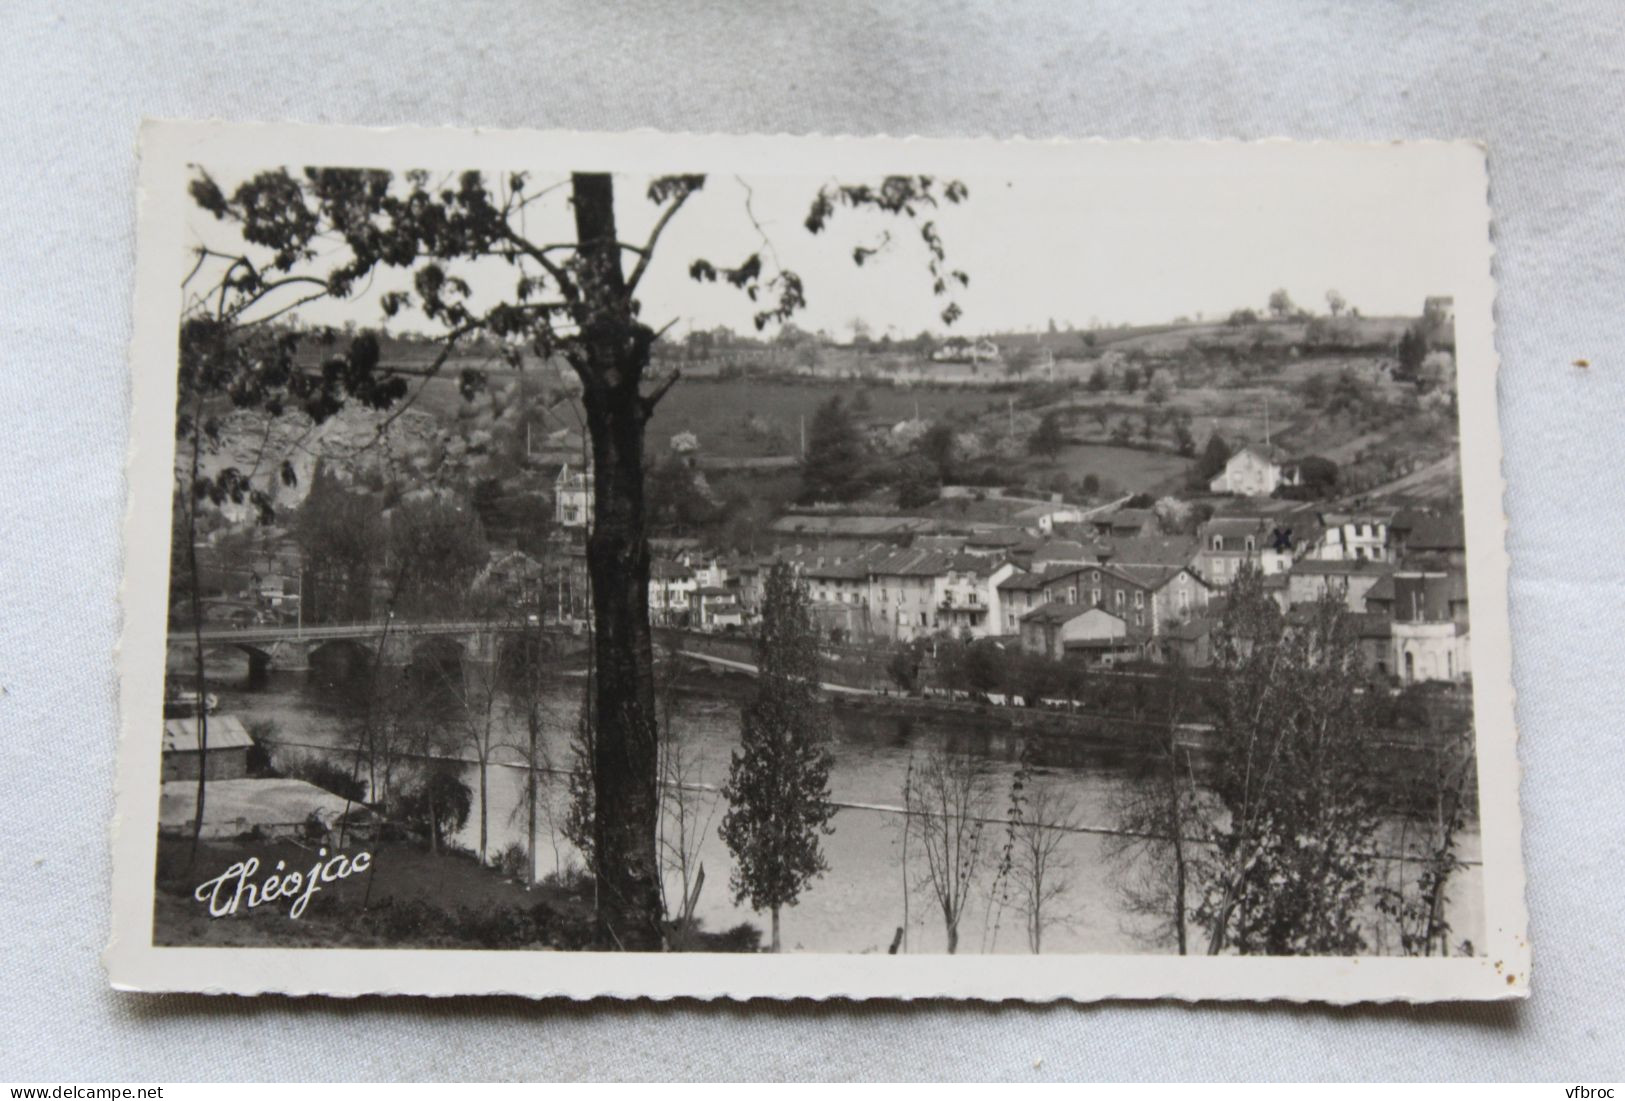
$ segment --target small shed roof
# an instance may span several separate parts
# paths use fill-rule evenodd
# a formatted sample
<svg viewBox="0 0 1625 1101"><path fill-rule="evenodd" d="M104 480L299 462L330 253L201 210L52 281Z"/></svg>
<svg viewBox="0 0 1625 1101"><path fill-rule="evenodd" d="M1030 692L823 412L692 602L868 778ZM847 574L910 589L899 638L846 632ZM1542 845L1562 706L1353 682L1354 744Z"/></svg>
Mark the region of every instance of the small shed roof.
<svg viewBox="0 0 1625 1101"><path fill-rule="evenodd" d="M231 715L208 716L207 737L209 750L250 748L254 743L240 719ZM194 717L165 719L162 748L164 752L197 752L199 748L198 719Z"/></svg>

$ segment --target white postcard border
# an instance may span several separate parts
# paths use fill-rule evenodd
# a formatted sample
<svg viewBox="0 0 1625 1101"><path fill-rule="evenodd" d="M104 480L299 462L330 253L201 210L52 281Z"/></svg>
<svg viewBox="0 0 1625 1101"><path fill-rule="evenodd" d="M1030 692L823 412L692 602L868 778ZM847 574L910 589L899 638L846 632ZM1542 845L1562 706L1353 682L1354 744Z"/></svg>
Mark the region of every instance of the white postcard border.
<svg viewBox="0 0 1625 1101"><path fill-rule="evenodd" d="M113 987L123 990L309 994L508 994L567 997L1093 999L1107 998L1272 999L1326 1002L1480 1000L1527 997L1530 980L1507 600L1507 567L1493 333L1494 291L1485 150L1473 142L1339 143L1133 142L570 133L149 121L142 129L121 644L121 727L113 850L112 937L104 956ZM1384 156L1401 158L1418 187L1439 187L1461 197L1458 217L1438 229L1460 274L1455 284L1459 400L1486 922L1481 954L1470 958L1285 958L1140 955L984 956L629 954L466 950L190 948L152 946L160 759L156 735L162 713L177 338L189 163L365 164L401 169L429 164L502 169L552 162L564 168L666 173L684 171L974 174L996 156L998 172L1018 176L1108 170L1167 171L1189 157L1245 160L1249 170L1349 171Z"/></svg>

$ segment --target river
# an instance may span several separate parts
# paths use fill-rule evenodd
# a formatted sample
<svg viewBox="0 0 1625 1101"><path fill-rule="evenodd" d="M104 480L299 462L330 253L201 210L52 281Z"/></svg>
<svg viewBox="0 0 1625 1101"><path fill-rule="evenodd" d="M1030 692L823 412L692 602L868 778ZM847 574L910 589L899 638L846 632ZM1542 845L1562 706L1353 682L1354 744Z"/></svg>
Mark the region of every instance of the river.
<svg viewBox="0 0 1625 1101"><path fill-rule="evenodd" d="M780 918L785 951L884 953L906 917L908 951L941 952L947 944L941 912L924 876L918 838L912 839L906 902L902 852L902 790L910 765L941 745L983 757L993 776L992 813L1001 816L1021 751L1019 738L1007 731L983 732L958 721L946 724L869 714L859 705L836 709L831 793L839 808L821 845L829 867ZM1113 839L1101 833L1077 832L1063 837L1057 861L1068 888L1046 908L1056 917L1044 930L1045 952L1168 952L1173 944L1156 936L1155 920L1133 911L1122 885L1146 870L1112 856ZM711 932L749 921L766 930L768 917L733 902L729 888L730 855L717 833L725 807L718 792L739 739L739 704L731 699L684 693L675 696L671 722L693 761L690 810L705 827L697 853L707 877L695 912ZM273 760L292 754L328 753L350 765L351 755L340 756L349 692L301 672L274 671L255 687L238 677L210 679L222 711L249 723L275 723ZM1118 751L1050 737L1038 749L1037 779L1058 782L1077 804L1077 820L1087 827L1110 827L1120 799L1138 782ZM489 773L488 851L493 859L509 844L525 844L524 771L519 753L499 749ZM990 905L984 889L993 874L985 871L961 919L959 951L1027 951L1022 914L1014 905ZM1482 884L1476 823L1462 842L1462 858L1473 862L1451 882L1452 941L1482 939ZM567 798L563 774L548 772L538 827L541 875L560 870L580 858L560 834ZM581 682L562 681L547 689L547 761L557 768L569 763L568 732L580 698ZM463 774L476 803L456 842L475 851L479 842L478 769L470 763ZM1005 829L990 824L984 845L991 864L998 859ZM524 742L524 724L504 716L513 733L496 741ZM675 870L667 875L672 900L681 895Z"/></svg>

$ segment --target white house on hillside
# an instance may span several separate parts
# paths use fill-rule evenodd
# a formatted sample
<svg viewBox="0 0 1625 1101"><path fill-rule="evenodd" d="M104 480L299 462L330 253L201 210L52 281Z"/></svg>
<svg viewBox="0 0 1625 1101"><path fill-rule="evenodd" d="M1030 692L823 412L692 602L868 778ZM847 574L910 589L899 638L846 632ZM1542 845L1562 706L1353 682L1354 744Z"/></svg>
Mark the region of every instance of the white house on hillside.
<svg viewBox="0 0 1625 1101"><path fill-rule="evenodd" d="M1277 449L1246 444L1230 456L1223 471L1209 481L1210 492L1250 496L1270 496L1280 485L1298 485L1298 472L1296 466L1284 463Z"/></svg>
<svg viewBox="0 0 1625 1101"><path fill-rule="evenodd" d="M593 475L590 469L583 471L574 471L567 463L561 467L555 483L555 520L563 528L581 528L587 526L591 518L593 507Z"/></svg>
<svg viewBox="0 0 1625 1101"><path fill-rule="evenodd" d="M1381 513L1340 513L1324 515L1324 529L1307 556L1313 559L1327 561L1365 560L1382 562L1391 560L1388 526L1389 516Z"/></svg>

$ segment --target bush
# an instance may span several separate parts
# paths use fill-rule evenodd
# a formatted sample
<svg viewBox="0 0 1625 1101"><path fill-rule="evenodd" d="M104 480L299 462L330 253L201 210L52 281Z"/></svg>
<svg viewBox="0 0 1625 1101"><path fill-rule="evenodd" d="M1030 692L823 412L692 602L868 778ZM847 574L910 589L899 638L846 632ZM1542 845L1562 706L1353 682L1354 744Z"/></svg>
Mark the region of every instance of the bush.
<svg viewBox="0 0 1625 1101"><path fill-rule="evenodd" d="M420 899L414 899L403 902L392 901L380 906L361 911L355 922L357 929L391 943L410 941L421 942L446 936L449 928L449 917L444 911Z"/></svg>
<svg viewBox="0 0 1625 1101"><path fill-rule="evenodd" d="M285 776L305 781L350 801L359 803L365 800L366 786L360 779L351 775L347 770L323 757L315 755L306 755L293 758L283 763L281 770Z"/></svg>
<svg viewBox="0 0 1625 1101"><path fill-rule="evenodd" d="M555 889L575 898L591 898L594 892L595 884L594 878L587 869L576 863L571 863L560 872L549 873L540 880L544 887Z"/></svg>
<svg viewBox="0 0 1625 1101"><path fill-rule="evenodd" d="M528 880L530 869L530 857L525 847L517 842L510 844L497 855L496 867L503 876L522 882Z"/></svg>
<svg viewBox="0 0 1625 1101"><path fill-rule="evenodd" d="M472 793L468 785L453 772L443 768L435 768L417 785L400 798L396 809L398 817L426 835L432 835L437 843L444 844L446 838L467 823L472 807Z"/></svg>
<svg viewBox="0 0 1625 1101"><path fill-rule="evenodd" d="M720 933L709 933L701 931L697 921L687 929L679 929L674 926L668 930L668 945L671 951L726 952L742 952L747 953L760 951L762 933L759 928L747 922L740 923Z"/></svg>

